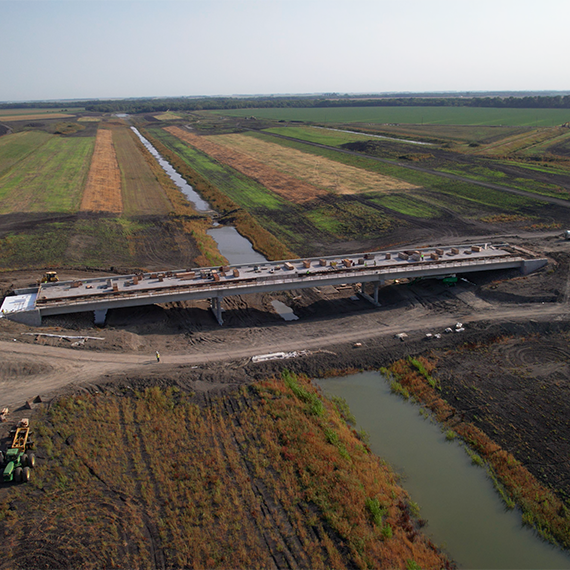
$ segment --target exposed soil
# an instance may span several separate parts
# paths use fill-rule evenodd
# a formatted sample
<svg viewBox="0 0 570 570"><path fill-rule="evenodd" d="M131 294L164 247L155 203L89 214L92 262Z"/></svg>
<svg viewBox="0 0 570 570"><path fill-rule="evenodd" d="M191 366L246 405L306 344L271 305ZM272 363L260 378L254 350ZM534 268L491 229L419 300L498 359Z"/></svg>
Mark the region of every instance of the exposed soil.
<svg viewBox="0 0 570 570"><path fill-rule="evenodd" d="M278 294L237 297L225 300L224 326L219 328L205 301L110 311L105 328L94 328L91 313L45 318L42 328L31 328L0 318L0 406L11 408L10 421L0 425L0 438L22 414L33 418L37 403L24 410L23 404L39 395L45 403L62 394L87 391L123 394L153 386L175 386L195 394L198 402L208 406L212 396L281 372L284 368L316 377L342 370L377 369L405 356L424 354L438 358L437 374L442 386L442 395L461 413L511 453L540 480L565 499L570 498L570 398L570 351L567 347L570 336L569 277L570 245L559 236L509 237L508 241L549 257L549 266L524 278L514 271L469 274L453 288L436 279L388 284L380 290L381 308L375 308L357 296L354 286L326 287ZM0 287L3 291L32 284L37 276L26 271L0 274ZM277 298L293 308L300 320L285 323L275 312L270 302ZM298 357L254 363L251 356L279 351L299 351ZM96 274L78 269L61 271L61 278L78 278ZM443 333L460 321L466 329L460 333ZM86 340L39 334L99 337ZM410 336L403 342L394 336L403 331ZM426 333L441 333L441 338L426 338ZM162 362L157 363L154 354L159 349Z"/></svg>
<svg viewBox="0 0 570 570"><path fill-rule="evenodd" d="M449 151L435 147L423 152L410 153L410 146L405 144L399 144L392 141L388 143L380 141L364 141L344 144L343 148L379 157L397 159L419 164L423 167L435 170L446 167L450 168L454 163L475 168L480 167L489 167L489 159L461 153ZM501 184L508 187L510 181L524 178L547 184L554 184L560 186L561 192L570 190L570 174L564 174L538 171L525 168L512 164L504 163L497 160L491 164L494 171L503 173L505 176Z"/></svg>

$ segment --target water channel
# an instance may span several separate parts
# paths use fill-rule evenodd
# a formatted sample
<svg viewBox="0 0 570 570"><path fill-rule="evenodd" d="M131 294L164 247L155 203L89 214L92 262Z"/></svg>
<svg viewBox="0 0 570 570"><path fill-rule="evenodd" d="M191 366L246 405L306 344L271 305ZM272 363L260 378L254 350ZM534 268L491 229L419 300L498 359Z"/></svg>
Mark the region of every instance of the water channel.
<svg viewBox="0 0 570 570"><path fill-rule="evenodd" d="M253 249L251 242L244 237L233 226L220 226L210 229L207 233L216 241L220 253L232 264L264 263L268 260L261 254ZM156 149L136 128L131 126L134 132L170 178L199 212L215 214L209 203L204 200L200 196L172 166L169 162L164 159Z"/></svg>
<svg viewBox="0 0 570 570"><path fill-rule="evenodd" d="M484 469L473 465L468 455L457 440L449 442L437 424L419 414L419 407L391 393L389 384L379 372L366 372L350 376L314 380L328 396L340 396L346 400L358 423L370 436L370 445L373 452L389 462L395 470L403 475L402 483L414 501L420 505L421 517L429 520L424 530L436 544L442 545L461 568L494 569L570 569L570 556L541 540L533 530L522 525L520 512L506 510Z"/></svg>
<svg viewBox="0 0 570 570"><path fill-rule="evenodd" d="M369 138L377 138L389 140L398 142L402 142L412 144L428 146L434 146L434 144L420 141L409 140L407 139L402 139L380 135L355 131L340 129L336 129L328 127L314 127L317 128L339 132L360 135Z"/></svg>

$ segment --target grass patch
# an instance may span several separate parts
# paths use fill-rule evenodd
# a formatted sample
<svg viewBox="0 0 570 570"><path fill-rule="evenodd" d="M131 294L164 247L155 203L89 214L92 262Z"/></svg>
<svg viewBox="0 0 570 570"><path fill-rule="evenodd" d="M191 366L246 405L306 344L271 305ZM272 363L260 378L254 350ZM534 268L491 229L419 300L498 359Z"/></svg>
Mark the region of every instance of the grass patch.
<svg viewBox="0 0 570 570"><path fill-rule="evenodd" d="M0 176L6 175L6 171L35 151L53 137L45 132L39 131L28 131L7 135L0 137Z"/></svg>
<svg viewBox="0 0 570 570"><path fill-rule="evenodd" d="M443 213L437 206L426 202L413 195L392 194L384 196L367 196L370 201L381 206L399 213L413 217L422 218L435 218L440 217Z"/></svg>
<svg viewBox="0 0 570 570"><path fill-rule="evenodd" d="M0 179L0 213L5 214L13 212L75 212L79 207L94 145L94 139L90 137L68 138L54 136L36 148L24 158L12 166Z"/></svg>
<svg viewBox="0 0 570 570"><path fill-rule="evenodd" d="M278 108L231 110L212 112L214 114L237 117L254 116L260 119L313 122L326 124L335 123L403 123L421 125L433 125L514 126L537 126L548 127L562 124L568 121L568 109L528 109L457 107L341 107L339 108Z"/></svg>

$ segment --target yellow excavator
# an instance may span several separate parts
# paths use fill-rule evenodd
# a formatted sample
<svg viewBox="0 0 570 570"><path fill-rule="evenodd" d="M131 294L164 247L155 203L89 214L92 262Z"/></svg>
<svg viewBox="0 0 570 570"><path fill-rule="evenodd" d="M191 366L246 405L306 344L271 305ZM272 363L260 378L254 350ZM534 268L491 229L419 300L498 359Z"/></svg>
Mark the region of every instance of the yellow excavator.
<svg viewBox="0 0 570 570"><path fill-rule="evenodd" d="M57 275L57 272L53 271L47 271L41 279L41 283L52 283L60 281Z"/></svg>

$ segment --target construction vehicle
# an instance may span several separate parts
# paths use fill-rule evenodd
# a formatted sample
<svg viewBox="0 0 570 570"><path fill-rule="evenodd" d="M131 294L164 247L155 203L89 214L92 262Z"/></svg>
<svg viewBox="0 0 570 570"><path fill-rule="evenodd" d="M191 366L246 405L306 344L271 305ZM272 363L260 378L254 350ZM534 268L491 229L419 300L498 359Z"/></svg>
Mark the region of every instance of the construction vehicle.
<svg viewBox="0 0 570 570"><path fill-rule="evenodd" d="M28 451L33 447L33 443L30 438L31 432L29 426L29 420L25 417L19 423L15 429L13 438L10 446L4 455L0 451L0 465L3 469L3 482L25 482L29 481L31 474L31 470L35 465L35 454Z"/></svg>
<svg viewBox="0 0 570 570"><path fill-rule="evenodd" d="M59 279L57 275L57 272L53 271L49 271L44 274L44 275L41 280L41 283L54 283L59 281Z"/></svg>

